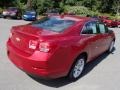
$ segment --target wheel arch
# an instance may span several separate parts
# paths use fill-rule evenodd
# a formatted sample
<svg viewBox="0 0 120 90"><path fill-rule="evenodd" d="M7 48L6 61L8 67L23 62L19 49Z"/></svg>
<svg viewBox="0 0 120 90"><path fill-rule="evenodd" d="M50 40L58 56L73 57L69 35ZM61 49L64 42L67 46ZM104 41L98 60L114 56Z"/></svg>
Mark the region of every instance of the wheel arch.
<svg viewBox="0 0 120 90"><path fill-rule="evenodd" d="M69 68L69 72L67 76L68 76L74 65L77 61L79 57L80 58L82 56L86 57L85 58L85 62L87 62L88 58L88 53L87 52L83 52L79 54L75 59L71 65L70 70Z"/></svg>
<svg viewBox="0 0 120 90"><path fill-rule="evenodd" d="M83 52L79 54L77 58L81 57L79 56L84 56L85 57L85 61L87 61L88 57L88 53L87 52Z"/></svg>
<svg viewBox="0 0 120 90"><path fill-rule="evenodd" d="M114 36L113 41L115 41L116 40Z"/></svg>

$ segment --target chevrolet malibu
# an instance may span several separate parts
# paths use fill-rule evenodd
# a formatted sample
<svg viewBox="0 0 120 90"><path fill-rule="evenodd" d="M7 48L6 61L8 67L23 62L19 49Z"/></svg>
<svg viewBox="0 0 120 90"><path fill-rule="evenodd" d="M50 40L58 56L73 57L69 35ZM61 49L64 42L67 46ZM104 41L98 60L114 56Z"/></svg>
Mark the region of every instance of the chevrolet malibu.
<svg viewBox="0 0 120 90"><path fill-rule="evenodd" d="M66 15L64 16L53 16L45 17L39 20L32 23L26 25L16 26L12 27L11 31L10 36L7 43L7 52L8 56L13 63L19 68L29 74L34 76L38 76L47 79L53 79L68 76L70 80L77 80L81 75L84 70L85 64L93 60L101 54L107 51L108 53L112 52L114 45L115 41L115 37L114 32L110 30L102 23L97 20L97 21L92 18L88 17L83 17Z"/></svg>

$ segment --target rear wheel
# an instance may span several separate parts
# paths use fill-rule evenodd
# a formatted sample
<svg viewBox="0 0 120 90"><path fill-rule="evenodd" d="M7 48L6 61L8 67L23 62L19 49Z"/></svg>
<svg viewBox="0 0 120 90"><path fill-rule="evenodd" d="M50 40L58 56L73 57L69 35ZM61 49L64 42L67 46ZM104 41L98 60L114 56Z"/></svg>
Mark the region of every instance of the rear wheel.
<svg viewBox="0 0 120 90"><path fill-rule="evenodd" d="M118 25L118 28L120 28L120 25Z"/></svg>
<svg viewBox="0 0 120 90"><path fill-rule="evenodd" d="M69 74L69 79L73 81L78 79L81 75L84 69L85 63L85 56L80 56L77 60L73 65L71 70Z"/></svg>

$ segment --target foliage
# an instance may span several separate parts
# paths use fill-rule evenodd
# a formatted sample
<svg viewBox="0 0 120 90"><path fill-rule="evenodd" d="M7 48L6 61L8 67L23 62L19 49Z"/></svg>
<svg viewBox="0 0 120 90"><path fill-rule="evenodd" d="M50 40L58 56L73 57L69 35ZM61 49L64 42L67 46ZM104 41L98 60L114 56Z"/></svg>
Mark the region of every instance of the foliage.
<svg viewBox="0 0 120 90"><path fill-rule="evenodd" d="M1 14L3 10L0 6L0 14Z"/></svg>
<svg viewBox="0 0 120 90"><path fill-rule="evenodd" d="M45 12L48 8L52 8L53 7L53 3L55 3L51 0L33 0L32 3L32 8L36 10L37 12L37 13L41 14Z"/></svg>
<svg viewBox="0 0 120 90"><path fill-rule="evenodd" d="M104 13L106 12L109 13L112 11L113 1L115 0L102 0L99 7L100 11Z"/></svg>
<svg viewBox="0 0 120 90"><path fill-rule="evenodd" d="M112 8L114 12L116 15L116 16L120 16L120 0L114 0L114 3L112 4L114 4Z"/></svg>
<svg viewBox="0 0 120 90"><path fill-rule="evenodd" d="M68 5L73 5L71 6L75 5L78 0L65 0L65 4Z"/></svg>
<svg viewBox="0 0 120 90"><path fill-rule="evenodd" d="M83 0L82 5L84 5L84 6L89 8L90 10L94 10L95 9L96 10L98 5L98 1L96 0Z"/></svg>
<svg viewBox="0 0 120 90"><path fill-rule="evenodd" d="M9 6L14 5L21 8L22 10L26 8L32 9L32 8L34 9L40 14L44 13L47 9L48 8L60 8L61 12L63 12L66 7L68 7L67 11L69 9L77 13L78 14L88 14L88 10L90 15L95 15L100 13L98 12L103 13L107 13L117 16L115 15L120 16L120 0L1 0L0 2L0 6L4 7L8 7Z"/></svg>
<svg viewBox="0 0 120 90"><path fill-rule="evenodd" d="M24 1L22 0L15 0L17 1L13 2L14 5L19 8L23 11L26 9L26 6Z"/></svg>
<svg viewBox="0 0 120 90"><path fill-rule="evenodd" d="M1 7L12 6L14 1L16 0L0 0L0 5Z"/></svg>
<svg viewBox="0 0 120 90"><path fill-rule="evenodd" d="M65 6L64 11L70 13L74 13L78 15L85 16L90 15L90 14L89 10L85 7L81 6Z"/></svg>

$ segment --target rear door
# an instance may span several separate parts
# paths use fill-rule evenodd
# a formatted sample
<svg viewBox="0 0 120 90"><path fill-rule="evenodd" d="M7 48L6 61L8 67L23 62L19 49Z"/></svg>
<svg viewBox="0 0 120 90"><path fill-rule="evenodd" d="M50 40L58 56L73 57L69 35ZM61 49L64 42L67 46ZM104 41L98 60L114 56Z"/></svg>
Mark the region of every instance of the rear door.
<svg viewBox="0 0 120 90"><path fill-rule="evenodd" d="M101 36L99 35L99 31L97 27L97 22L96 21L93 21L86 23L83 29L82 34L83 35L86 37L87 41L86 41L88 45L89 51L90 59L92 59L96 57L101 53L100 49L101 43Z"/></svg>

